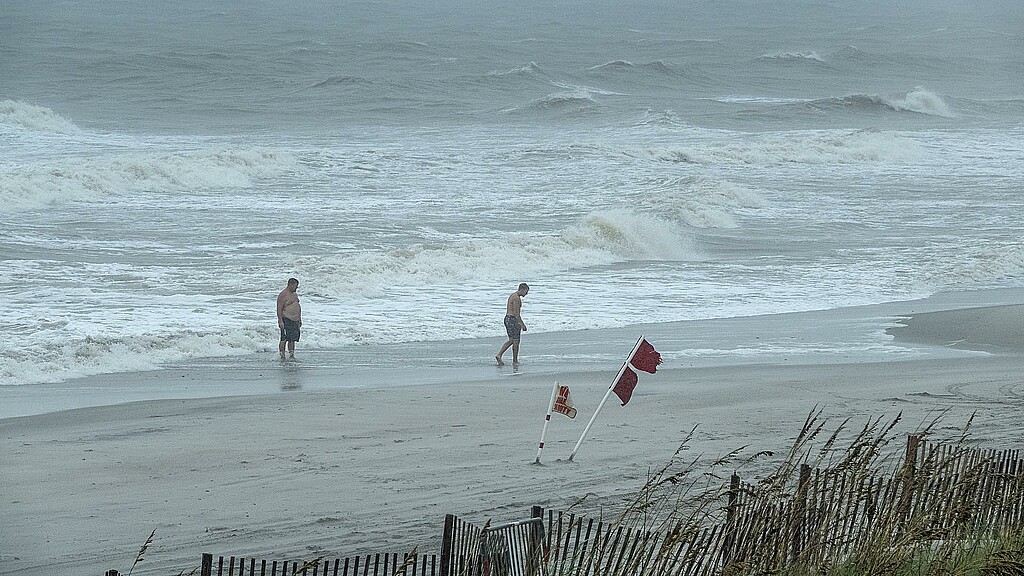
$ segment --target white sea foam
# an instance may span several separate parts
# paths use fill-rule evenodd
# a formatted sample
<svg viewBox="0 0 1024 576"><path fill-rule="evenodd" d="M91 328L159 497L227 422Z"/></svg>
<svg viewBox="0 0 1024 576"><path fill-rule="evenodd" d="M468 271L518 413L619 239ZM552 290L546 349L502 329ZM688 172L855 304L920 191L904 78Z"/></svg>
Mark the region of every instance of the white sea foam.
<svg viewBox="0 0 1024 576"><path fill-rule="evenodd" d="M531 62L527 65L504 71L493 71L488 73L489 76L515 76L538 73L542 70L536 62Z"/></svg>
<svg viewBox="0 0 1024 576"><path fill-rule="evenodd" d="M920 158L924 152L916 142L894 133L874 130L859 130L851 132L812 131L768 134L758 138L649 149L648 153L654 158L664 161L697 164L712 164L724 162L770 166L785 163L815 164L877 162L904 162Z"/></svg>
<svg viewBox="0 0 1024 576"><path fill-rule="evenodd" d="M15 385L62 382L71 379L100 374L159 369L164 364L191 358L234 356L249 354L270 349L273 338L272 329L264 327L249 327L221 333L204 333L186 332L167 334L145 334L132 337L114 338L88 337L55 345L34 347L31 355L0 354L0 385Z"/></svg>
<svg viewBox="0 0 1024 576"><path fill-rule="evenodd" d="M72 122L64 118L48 108L17 101L3 100L0 104L0 126L4 125L26 130L49 133L70 134L80 133L81 129Z"/></svg>
<svg viewBox="0 0 1024 576"><path fill-rule="evenodd" d="M570 93L585 93L590 95L607 96L623 96L623 93L591 86L583 85L577 85L560 82L552 82L552 85L563 89Z"/></svg>
<svg viewBox="0 0 1024 576"><path fill-rule="evenodd" d="M752 96L730 95L713 98L713 100L724 103L755 104L790 104L795 103L808 102L808 99L786 98L763 96Z"/></svg>
<svg viewBox="0 0 1024 576"><path fill-rule="evenodd" d="M294 157L287 153L268 149L225 149L221 148L189 152L159 153L136 152L99 157L84 157L43 161L25 165L0 167L0 213L38 209L46 206L74 201L94 201L138 191L153 192L251 186L254 179L283 172L297 165Z"/></svg>
<svg viewBox="0 0 1024 576"><path fill-rule="evenodd" d="M777 52L764 54L757 58L761 60L790 61L807 61L824 62L823 58L813 51L807 52Z"/></svg>
<svg viewBox="0 0 1024 576"><path fill-rule="evenodd" d="M700 228L737 228L736 210L743 208L759 208L768 205L765 197L757 191L728 181L699 176L690 176L656 181L651 183L651 191L641 199L641 205L649 211L684 223L689 226Z"/></svg>
<svg viewBox="0 0 1024 576"><path fill-rule="evenodd" d="M1000 243L990 243L979 246L969 246L960 250L957 258L946 261L938 262L927 268L926 279L931 286L979 286L1000 285L1024 276L1024 247L1014 242L1008 245Z"/></svg>

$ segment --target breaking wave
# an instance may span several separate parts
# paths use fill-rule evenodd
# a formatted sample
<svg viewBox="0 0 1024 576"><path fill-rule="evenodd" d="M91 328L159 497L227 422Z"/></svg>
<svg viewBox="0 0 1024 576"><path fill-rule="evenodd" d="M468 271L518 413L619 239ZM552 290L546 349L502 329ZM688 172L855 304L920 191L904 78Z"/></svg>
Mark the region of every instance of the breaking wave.
<svg viewBox="0 0 1024 576"><path fill-rule="evenodd" d="M254 179L279 173L297 164L291 154L265 149L212 149L203 151L172 153L134 153L110 157L68 159L48 161L0 170L0 213L29 210L76 201L95 201L139 191L156 192L186 189L237 188L250 186Z"/></svg>
<svg viewBox="0 0 1024 576"><path fill-rule="evenodd" d="M885 96L865 94L857 94L840 97L811 100L805 105L815 109L851 109L861 111L884 110L900 112L909 112L952 119L956 116L941 96L920 87L908 92Z"/></svg>
<svg viewBox="0 0 1024 576"><path fill-rule="evenodd" d="M401 287L416 287L470 283L490 283L502 281L510 269L525 277L539 277L564 271L638 260L685 260L697 258L697 253L679 225L648 214L627 210L606 210L589 214L575 224L554 235L514 234L505 238L461 240L432 244L420 244L396 250L301 258L296 263L299 274L317 275L330 298L353 294L370 297Z"/></svg>
<svg viewBox="0 0 1024 576"><path fill-rule="evenodd" d="M646 188L650 191L639 200L639 206L652 213L656 213L695 228L734 228L738 226L736 215L738 210L748 208L760 208L769 204L764 196L757 190L728 181L699 176L687 176L674 178L660 178L646 182Z"/></svg>
<svg viewBox="0 0 1024 576"><path fill-rule="evenodd" d="M244 355L269 349L274 335L273 327L246 327L220 333L185 332L174 334L161 334L141 335L123 338L86 337L57 346L36 347L31 356L24 357L0 355L0 385L52 383L101 374L155 370L166 364L191 358L206 358Z"/></svg>
<svg viewBox="0 0 1024 576"><path fill-rule="evenodd" d="M849 132L811 132L766 134L758 138L744 141L728 141L647 149L646 153L659 161L707 165L719 163L737 163L766 166L788 163L811 164L877 162L904 162L920 158L923 152L920 145L911 140L893 133L868 129Z"/></svg>
<svg viewBox="0 0 1024 576"><path fill-rule="evenodd" d="M0 104L0 126L8 126L31 131L64 134L79 134L82 130L72 122L64 118L48 108L10 100L2 100Z"/></svg>

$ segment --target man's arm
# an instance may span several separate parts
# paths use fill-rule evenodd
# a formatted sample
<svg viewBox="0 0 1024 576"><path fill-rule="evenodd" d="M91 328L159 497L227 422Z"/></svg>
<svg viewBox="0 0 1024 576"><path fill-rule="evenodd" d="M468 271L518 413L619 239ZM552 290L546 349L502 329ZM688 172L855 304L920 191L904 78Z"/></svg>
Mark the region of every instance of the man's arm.
<svg viewBox="0 0 1024 576"><path fill-rule="evenodd" d="M513 310L513 315L518 321L522 330L527 331L526 325L521 316L522 300L518 293L514 293L510 299L510 303Z"/></svg>
<svg viewBox="0 0 1024 576"><path fill-rule="evenodd" d="M277 312L278 324L283 327L283 317L285 306L285 295L283 292L278 294L277 301L277 307L276 305Z"/></svg>

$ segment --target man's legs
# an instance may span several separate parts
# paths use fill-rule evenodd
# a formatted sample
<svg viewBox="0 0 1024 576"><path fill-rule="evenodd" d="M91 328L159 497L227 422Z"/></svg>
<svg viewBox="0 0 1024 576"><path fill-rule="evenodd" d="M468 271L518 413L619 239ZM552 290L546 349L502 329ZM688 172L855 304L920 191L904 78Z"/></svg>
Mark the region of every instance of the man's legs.
<svg viewBox="0 0 1024 576"><path fill-rule="evenodd" d="M504 365L502 358L503 355L508 348L514 344L517 346L514 350L514 357L517 353L515 351L518 347L518 343L513 341L512 339L508 339L503 345L500 349L497 355L495 356L498 366Z"/></svg>
<svg viewBox="0 0 1024 576"><path fill-rule="evenodd" d="M291 357L294 357L295 345L295 341L291 340L290 339L287 343L288 350Z"/></svg>
<svg viewBox="0 0 1024 576"><path fill-rule="evenodd" d="M279 347L280 356L282 359L285 358L286 342L283 338L280 342Z"/></svg>
<svg viewBox="0 0 1024 576"><path fill-rule="evenodd" d="M513 366L517 366L519 364L518 357L519 350L520 344L520 340L516 340L512 342L513 362Z"/></svg>

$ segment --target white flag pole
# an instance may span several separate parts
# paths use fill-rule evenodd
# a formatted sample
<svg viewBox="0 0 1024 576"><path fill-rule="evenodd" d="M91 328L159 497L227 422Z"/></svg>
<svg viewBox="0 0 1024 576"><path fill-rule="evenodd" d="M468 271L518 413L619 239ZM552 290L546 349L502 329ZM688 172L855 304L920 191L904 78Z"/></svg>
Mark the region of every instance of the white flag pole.
<svg viewBox="0 0 1024 576"><path fill-rule="evenodd" d="M614 387L624 373L630 361L638 349L645 336L641 335L638 339L630 353L610 385L605 395L595 411L569 457L571 463L574 459L575 455L580 447L600 411L611 394Z"/></svg>
<svg viewBox="0 0 1024 576"><path fill-rule="evenodd" d="M537 454L535 464L541 464L541 455L544 445L544 440L553 409L553 406L559 386L557 380L554 384L552 394L548 404L547 412L540 440Z"/></svg>

